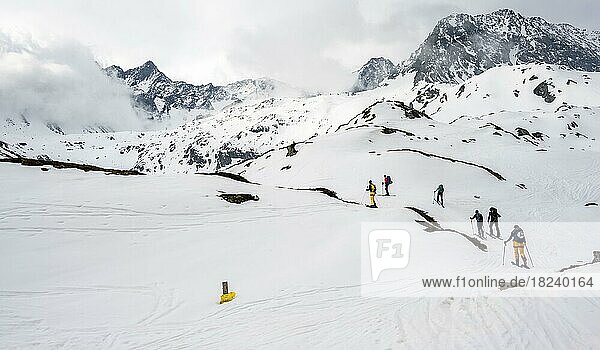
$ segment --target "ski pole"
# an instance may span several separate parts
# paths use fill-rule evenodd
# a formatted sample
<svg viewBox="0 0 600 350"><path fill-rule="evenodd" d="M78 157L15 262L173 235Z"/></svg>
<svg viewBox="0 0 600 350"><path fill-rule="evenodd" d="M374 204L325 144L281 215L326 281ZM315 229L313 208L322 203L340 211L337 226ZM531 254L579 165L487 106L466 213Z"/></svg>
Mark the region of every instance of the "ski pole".
<svg viewBox="0 0 600 350"><path fill-rule="evenodd" d="M505 263L505 256L506 244L505 242L503 249L502 264L504 267Z"/></svg>
<svg viewBox="0 0 600 350"><path fill-rule="evenodd" d="M474 235L474 230L472 218L470 221L472 230L472 234Z"/></svg>
<svg viewBox="0 0 600 350"><path fill-rule="evenodd" d="M432 204L435 204L435 192L436 192L434 189L433 193Z"/></svg>
<svg viewBox="0 0 600 350"><path fill-rule="evenodd" d="M362 205L364 203L364 199L366 192L363 192L360 202Z"/></svg>
<svg viewBox="0 0 600 350"><path fill-rule="evenodd" d="M525 246L527 253L529 257L529 261L530 261L532 267L534 267L534 265L532 261L531 256L529 251L528 246L526 243Z"/></svg>

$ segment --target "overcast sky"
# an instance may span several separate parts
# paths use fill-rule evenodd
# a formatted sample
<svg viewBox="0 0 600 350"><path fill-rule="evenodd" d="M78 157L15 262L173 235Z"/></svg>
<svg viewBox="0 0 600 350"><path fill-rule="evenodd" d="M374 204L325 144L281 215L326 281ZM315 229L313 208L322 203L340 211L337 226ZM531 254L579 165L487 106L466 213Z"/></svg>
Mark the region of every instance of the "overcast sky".
<svg viewBox="0 0 600 350"><path fill-rule="evenodd" d="M528 16L540 16L552 22L566 22L583 28L599 30L598 15L600 11L600 1L596 0L379 0L306 0L297 1L279 0L196 0L101 0L0 0L0 29L32 34L37 40L73 38L89 47L101 65L117 64L129 68L151 59L170 77L195 83L222 83L244 78L268 76L302 87L334 89L347 86L351 77L350 73L359 68L369 57L386 56L397 63L406 58L427 35L439 19L452 13L463 12L474 14L490 12L499 8L512 8Z"/></svg>

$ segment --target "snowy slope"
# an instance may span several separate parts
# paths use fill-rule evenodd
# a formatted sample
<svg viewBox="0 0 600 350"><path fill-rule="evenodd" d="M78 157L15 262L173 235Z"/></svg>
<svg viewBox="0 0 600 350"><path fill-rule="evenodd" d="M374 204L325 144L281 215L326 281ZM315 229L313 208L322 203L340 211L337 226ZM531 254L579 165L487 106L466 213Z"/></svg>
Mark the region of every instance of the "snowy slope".
<svg viewBox="0 0 600 350"><path fill-rule="evenodd" d="M367 179L373 179L378 184L383 174L394 174L398 197L384 200L399 201L396 205L418 204L424 206L431 202L431 193L440 182L446 184L448 200L461 205L457 213L452 209L444 210L446 221L462 221L466 215L464 206L471 208L495 206L497 202L512 203L505 209L514 220L568 221L579 220L595 221L596 211L584 209L585 204L596 201L600 194L599 182L592 178L597 175L599 145L595 137L600 131L597 108L591 109L575 108L555 114L502 112L477 118L463 118L451 124L428 118L396 100L376 103L335 133L298 145L296 155L288 158L286 150L274 150L255 160L245 162L230 169L254 181L272 183L288 187L325 187L337 192L344 199L359 201L363 198ZM582 126L576 129L590 136L576 136L574 131L568 129L570 119ZM531 201L544 203L546 207L543 212L531 207ZM556 193L548 194L548 188L552 188ZM455 163L448 159L464 162Z"/></svg>
<svg viewBox="0 0 600 350"><path fill-rule="evenodd" d="M390 86L356 95L346 94L321 95L305 98L270 98L262 100L240 102L225 108L221 111L210 116L198 118L172 130L147 133L139 150L139 156L134 168L146 172L185 173L199 171L209 171L221 169L246 159L251 159L274 148L283 147L293 142L299 142L315 136L333 132L341 124L346 122L376 99L380 99L399 91L408 91L412 84L411 77L394 80Z"/></svg>
<svg viewBox="0 0 600 350"><path fill-rule="evenodd" d="M421 109L436 119L450 122L455 119L463 116L478 117L491 113L496 113L501 111L524 112L553 113L558 115L576 107L582 108L586 107L595 108L599 107L600 89L600 75L595 73L582 72L570 70L557 66L532 64L520 66L507 66L494 68L459 85L435 85L438 91L430 96L419 95L414 101L415 108ZM497 83L501 76L502 84Z"/></svg>
<svg viewBox="0 0 600 350"><path fill-rule="evenodd" d="M433 349L442 347L479 348L591 348L598 343L597 298L366 298L361 295L359 227L362 221L412 221L420 217L403 206L409 204L418 205L444 220L446 215L406 188L397 174L395 192L401 195L381 202L380 210L344 203L319 193L276 188L276 182L264 176L265 185L246 184L211 176L157 176L123 177L56 169L43 172L38 169L1 164L0 181L11 190L1 203L0 248L4 261L0 266L0 345L4 348L62 347L75 348L224 348L416 348ZM427 234L416 230L412 237L413 261L416 272L427 269L460 272L514 272L514 267L500 265L501 242L488 242L488 252L479 251L458 235L449 233ZM566 233L561 240L528 230L539 271L552 271L587 258L597 239L595 233ZM469 212L473 203L459 201L454 191L467 176L472 184L508 190L511 186L498 181L476 169L417 158L407 160L420 169L438 168L447 174L449 213ZM363 168L343 168L347 158L339 154L327 161L339 165L334 175L320 169L326 162L308 163L300 179L285 179L294 184L309 181L314 185L325 183L327 174L346 182L346 173ZM309 152L309 147L319 148L327 158L327 139L337 137L357 141L352 134L362 129L378 146L394 136L359 127L302 147L296 157ZM259 201L231 205L216 196L221 192L258 194ZM226 305L217 305L221 280L228 280L239 298ZM495 200L505 217L520 217L509 207L514 201L508 194ZM546 212L535 195L520 197L543 217ZM365 159L363 149L348 156L359 162ZM548 195L553 196L563 189L550 188ZM380 165L374 165L373 176L381 171ZM335 188L350 191L351 184ZM402 155L395 160L407 165Z"/></svg>
<svg viewBox="0 0 600 350"><path fill-rule="evenodd" d="M103 132L92 132L80 134L62 134L51 131L45 124L32 121L8 119L0 122L0 141L5 143L4 148L8 149L16 155L1 155L3 159L16 156L32 158L52 159L60 161L75 162L90 164L111 168L127 169L132 168L136 161L138 156L135 150L139 148L144 132L128 131L107 133Z"/></svg>

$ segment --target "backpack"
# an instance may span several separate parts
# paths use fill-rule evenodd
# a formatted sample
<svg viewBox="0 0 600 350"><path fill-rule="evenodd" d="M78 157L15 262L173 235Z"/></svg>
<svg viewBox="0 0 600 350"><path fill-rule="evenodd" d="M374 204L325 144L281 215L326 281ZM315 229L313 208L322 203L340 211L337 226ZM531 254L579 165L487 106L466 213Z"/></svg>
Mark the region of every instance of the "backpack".
<svg viewBox="0 0 600 350"><path fill-rule="evenodd" d="M390 176L387 176L386 179L388 185L393 183L393 182Z"/></svg>
<svg viewBox="0 0 600 350"><path fill-rule="evenodd" d="M375 193L376 193L376 188L375 184L370 184L368 188L369 191Z"/></svg>
<svg viewBox="0 0 600 350"><path fill-rule="evenodd" d="M492 207L491 206L489 216L491 221L496 222L500 216L498 213L496 208Z"/></svg>
<svg viewBox="0 0 600 350"><path fill-rule="evenodd" d="M514 241L518 242L519 243L524 243L525 241L525 237L524 233L522 229L518 229L516 233L515 231L515 236Z"/></svg>

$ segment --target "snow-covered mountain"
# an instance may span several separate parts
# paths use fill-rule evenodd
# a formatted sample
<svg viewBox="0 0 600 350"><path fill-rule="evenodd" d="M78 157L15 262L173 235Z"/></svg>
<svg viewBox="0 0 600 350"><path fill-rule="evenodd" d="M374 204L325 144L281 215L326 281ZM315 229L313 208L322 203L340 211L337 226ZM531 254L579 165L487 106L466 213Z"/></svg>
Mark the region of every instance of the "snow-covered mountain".
<svg viewBox="0 0 600 350"><path fill-rule="evenodd" d="M313 137L331 132L365 107L371 100L373 94L367 94L365 98L358 99L344 94L318 95L310 98L270 98L263 100L245 101L225 108L221 111L206 117L193 120L172 130L160 131L145 134L139 147L134 150L139 156L134 168L143 172L170 172L183 173L220 170L244 160L252 159L274 148L284 147L292 143L306 140Z"/></svg>
<svg viewBox="0 0 600 350"><path fill-rule="evenodd" d="M493 67L501 65L516 65L532 63L558 65L581 71L600 71L600 32L581 29L568 24L553 24L539 17L526 17L510 9L503 9L487 14L476 15L462 14L454 14L440 20L426 39L408 59L398 65L386 58L372 58L358 71L357 78L353 91L362 91L377 88L385 79L393 79L400 74L415 73L415 83L460 83Z"/></svg>
<svg viewBox="0 0 600 350"><path fill-rule="evenodd" d="M170 115L172 110L202 110L207 111L218 110L227 105L249 99L260 99L283 96L304 96L305 92L288 86L281 82L267 78L241 80L222 86L210 83L206 84L196 85L181 81L172 80L162 72L158 68L152 61L148 61L141 66L126 70L114 65L105 68L106 73L113 77L124 81L126 85L132 88L134 105L156 118L162 118Z"/></svg>
<svg viewBox="0 0 600 350"><path fill-rule="evenodd" d="M565 115L566 110L577 110L580 115L587 115L591 111L597 112L597 99L600 94L600 84L597 73L588 73L569 70L556 66L530 64L522 66L498 67L471 78L463 85L429 84L425 94L422 85L412 87L413 74L391 80L388 85L356 95L331 95L308 98L273 98L261 101L244 102L227 108L209 117L194 120L173 130L148 133L142 138L142 143L137 150L139 154L134 168L143 172L184 172L220 170L241 161L251 159L273 149L284 148L293 142L299 142L336 132L340 126L351 122L356 116L363 115L374 102L385 100L394 100L404 102L403 107L409 115L419 115L423 113L437 120L448 123L461 118L480 118L509 111L516 113L545 115L549 118L564 119L563 127L553 131L553 137L580 137L574 134L586 134L580 129L574 130L572 122L581 123ZM549 130L530 130L529 125L511 125L508 131L516 133L518 128L548 135ZM498 86L499 79L505 82Z"/></svg>
<svg viewBox="0 0 600 350"><path fill-rule="evenodd" d="M573 147L587 138L591 139L598 136L581 127L580 116L597 113L600 84L598 74L575 71L558 66L529 64L520 66L496 67L470 79L463 84L432 84L413 86L413 74L390 80L387 85L355 95L349 94L320 95L307 98L273 98L243 101L207 116L191 120L176 128L156 131L85 135L57 135L41 137L41 132L33 138L25 125L17 125L22 132L4 132L1 140L6 142L6 150L31 157L45 156L55 159L92 163L107 167L132 168L147 173L185 173L221 170L242 161L252 159L274 149L284 148L294 142L301 142L334 133L343 125L356 121L356 117L368 114L371 105L384 100L399 101L403 104L392 108L406 110L409 115L425 115L440 122L454 123L458 120L484 120L491 115L512 114L560 121L551 129L533 129L528 125L511 124L503 127L501 122L490 122L504 129L496 132L519 133L540 134L571 140ZM540 144L541 140L530 138L533 143Z"/></svg>
<svg viewBox="0 0 600 350"><path fill-rule="evenodd" d="M591 33L568 24L552 24L539 17L525 17L512 10L505 9L486 14L473 16L466 14L455 14L440 20L427 38L401 67L403 73L416 72L415 81L446 83L458 83L498 65L514 65L532 63L541 63L566 66L572 69L584 71L600 71L600 43L597 32Z"/></svg>
<svg viewBox="0 0 600 350"><path fill-rule="evenodd" d="M376 88L359 94L337 94L309 96L271 80L245 80L223 86L190 84L170 79L151 62L126 71L116 66L106 68L107 74L122 81L133 90L137 105L159 118L177 111L190 111L197 116L200 111L212 110L198 118L191 118L180 125L158 131L117 133L106 136L71 136L53 135L45 139L25 122L12 120L2 124L4 148L20 154L95 163L105 166L133 168L142 172L177 173L220 170L242 161L255 158L268 151L333 132L376 102L383 100L401 101L415 113L423 113L437 120L448 122L464 117L479 118L487 114L508 111L527 113L538 110L554 116L566 105L581 108L596 108L598 92L597 74L579 72L564 65L514 65L538 51L512 51L515 61L507 61L508 68L474 70L467 62L481 63L473 53L478 52L485 58L502 50L491 50L501 39L499 27L507 29L505 40L521 47L548 45L549 35L553 35L555 45L538 50L545 55L537 56L541 61L579 56L577 69L595 69L594 52L583 49L595 47L595 37L568 25L552 25L538 18L525 18L512 11L504 10L480 16L456 15L441 20L428 40L437 35L446 39L435 40L439 50L435 67L420 66L441 82L427 83L418 70L397 75L397 67L387 58L372 58L359 72L361 89ZM443 72L468 81L461 85L439 78L435 71ZM569 51L561 45L567 42L576 42L578 37L583 39ZM425 55L425 43L411 59ZM465 43L467 30L474 35ZM452 70L458 63L462 70Z"/></svg>
<svg viewBox="0 0 600 350"><path fill-rule="evenodd" d="M357 81L352 90L356 92L374 89L378 87L384 80L394 78L399 74L399 68L390 60L383 57L376 58L372 58L357 71Z"/></svg>
<svg viewBox="0 0 600 350"><path fill-rule="evenodd" d="M571 71L567 65L529 65L513 66L509 69L488 69L504 62L497 45L512 44L507 65L517 64L526 59L545 60L571 60L574 69L595 69L597 33L588 34L571 26L550 24L539 18L526 18L510 10L501 10L485 16L454 15L441 20L427 40L405 64L405 74L398 76L398 68L387 58L373 58L360 69L356 90L372 90L356 94L335 94L307 97L301 92L269 79L245 80L222 86L210 84L196 85L170 79L150 61L136 68L125 70L117 66L109 66L105 71L131 88L137 106L158 118L185 110L196 115L211 110L200 118L193 118L178 126L157 131L125 133L114 133L109 136L72 136L67 140L59 133L43 141L41 129L30 126L27 121L11 120L3 123L5 149L26 155L75 160L83 162L109 162L101 165L132 168L143 172L180 173L220 170L245 160L255 158L268 151L317 136L331 133L377 101L389 99L403 102L415 113L423 112L433 118L447 122L464 117L476 117L518 108L515 112L544 111L554 114L562 105L594 108L598 92L594 74ZM420 65L430 75L427 79L417 68L412 71L407 67L423 58L428 53L434 56L427 56L435 66ZM454 84L461 79L468 79L464 85ZM107 158L108 149L114 150L115 155ZM565 48L566 43L578 43ZM440 81L427 83L428 79Z"/></svg>

